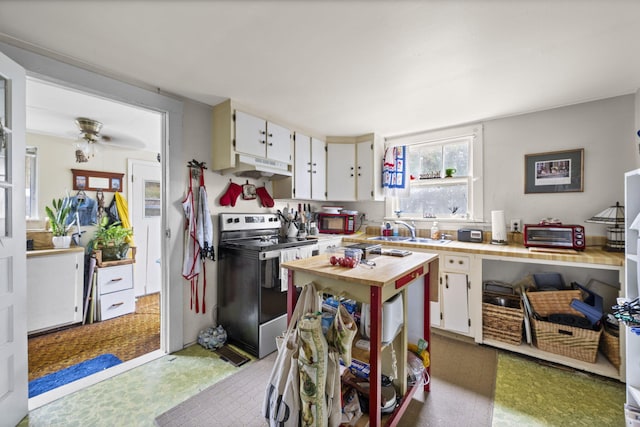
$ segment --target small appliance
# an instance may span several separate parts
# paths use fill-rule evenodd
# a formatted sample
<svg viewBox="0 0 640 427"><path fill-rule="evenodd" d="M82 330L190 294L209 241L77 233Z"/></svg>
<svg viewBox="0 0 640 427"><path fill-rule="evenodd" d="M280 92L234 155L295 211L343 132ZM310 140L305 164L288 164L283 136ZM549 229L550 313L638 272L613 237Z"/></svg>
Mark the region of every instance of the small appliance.
<svg viewBox="0 0 640 427"><path fill-rule="evenodd" d="M457 240L464 242L471 242L482 243L484 238L483 231L479 229L473 229L461 228L463 229L458 229L457 234Z"/></svg>
<svg viewBox="0 0 640 427"><path fill-rule="evenodd" d="M507 237L506 228L505 215L503 210L498 210L494 211L491 211L492 231L491 244L506 245L507 243Z"/></svg>
<svg viewBox="0 0 640 427"><path fill-rule="evenodd" d="M383 303L381 341L385 345L392 341L402 326L404 313L402 295L399 294ZM371 318L369 304L363 302L361 313L360 333L364 338L369 339L370 335L370 326Z"/></svg>
<svg viewBox="0 0 640 427"><path fill-rule="evenodd" d="M584 227L580 225L566 225L559 223L551 224L525 224L523 232L523 242L525 247L560 248L579 250L584 250L586 245L586 239Z"/></svg>
<svg viewBox="0 0 640 427"><path fill-rule="evenodd" d="M339 213L341 214L317 213L317 226L320 233L331 234L351 234L355 233L355 229L356 215Z"/></svg>

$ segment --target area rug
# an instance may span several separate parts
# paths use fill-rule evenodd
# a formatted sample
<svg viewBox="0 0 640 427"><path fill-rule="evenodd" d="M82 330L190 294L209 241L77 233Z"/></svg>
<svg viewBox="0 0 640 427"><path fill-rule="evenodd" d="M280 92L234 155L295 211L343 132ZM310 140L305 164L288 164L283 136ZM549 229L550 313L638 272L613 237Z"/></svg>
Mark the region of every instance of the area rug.
<svg viewBox="0 0 640 427"><path fill-rule="evenodd" d="M76 364L72 366L34 380L29 382L29 398L36 396L56 388L93 374L121 363L123 362L113 354L104 354L92 359Z"/></svg>
<svg viewBox="0 0 640 427"><path fill-rule="evenodd" d="M436 426L441 427L460 426L491 427L492 405L497 361L496 350L433 334L432 339L432 378L431 393L419 393L422 400L413 400L400 422L399 426ZM263 359L248 363L238 372L226 378L157 417L155 423L160 427L215 426L265 426L265 421L260 414L266 385L275 360L275 353Z"/></svg>
<svg viewBox="0 0 640 427"><path fill-rule="evenodd" d="M529 426L533 427L566 426L624 426L625 385L618 381L566 368L548 364L536 360L501 352L498 359L498 372L496 382L493 422L494 427Z"/></svg>

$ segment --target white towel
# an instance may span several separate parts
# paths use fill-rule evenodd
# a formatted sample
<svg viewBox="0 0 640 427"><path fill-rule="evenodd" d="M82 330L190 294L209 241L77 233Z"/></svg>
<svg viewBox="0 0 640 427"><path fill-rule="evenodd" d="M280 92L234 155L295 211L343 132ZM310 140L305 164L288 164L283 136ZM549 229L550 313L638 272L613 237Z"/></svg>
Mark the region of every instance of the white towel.
<svg viewBox="0 0 640 427"><path fill-rule="evenodd" d="M280 254L280 263L291 261L297 259L301 259L308 258L312 256L312 248L309 246L302 246L302 247L285 250L282 250ZM288 288L288 269L280 267L281 292L286 292Z"/></svg>

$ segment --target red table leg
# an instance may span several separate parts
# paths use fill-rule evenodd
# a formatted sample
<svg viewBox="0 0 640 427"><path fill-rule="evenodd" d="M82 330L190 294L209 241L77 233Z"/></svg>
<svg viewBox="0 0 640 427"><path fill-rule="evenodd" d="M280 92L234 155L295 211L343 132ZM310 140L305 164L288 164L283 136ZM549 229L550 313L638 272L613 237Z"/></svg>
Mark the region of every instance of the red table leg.
<svg viewBox="0 0 640 427"><path fill-rule="evenodd" d="M424 311L423 320L423 331L424 339L427 341L429 354L431 355L430 323L430 273L431 267L428 273L424 277L424 296L423 307L424 305L423 313ZM430 382L424 386L424 391L430 391ZM430 379L430 364L426 370Z"/></svg>
<svg viewBox="0 0 640 427"><path fill-rule="evenodd" d="M381 362L380 358L381 348L382 318L382 292L380 288L376 287L371 287L370 298L370 317L371 321L370 328L370 384L369 407L369 427L380 427L381 407Z"/></svg>

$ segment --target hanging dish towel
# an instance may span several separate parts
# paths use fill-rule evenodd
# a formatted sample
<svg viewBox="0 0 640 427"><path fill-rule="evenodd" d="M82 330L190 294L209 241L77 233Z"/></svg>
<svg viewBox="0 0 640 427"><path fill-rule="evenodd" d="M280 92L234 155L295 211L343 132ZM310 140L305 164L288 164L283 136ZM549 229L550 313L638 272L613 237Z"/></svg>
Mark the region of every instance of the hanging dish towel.
<svg viewBox="0 0 640 427"><path fill-rule="evenodd" d="M405 192L408 191L408 165L406 164L407 146L392 146L386 148L383 161L382 175L382 185L385 191L385 195L396 196L402 195L406 196Z"/></svg>
<svg viewBox="0 0 640 427"><path fill-rule="evenodd" d="M312 248L303 246L304 247L290 249L286 250L282 250L280 254L280 263L281 263L298 259L303 259L308 258L312 256ZM280 267L281 292L287 291L288 287L288 269Z"/></svg>

